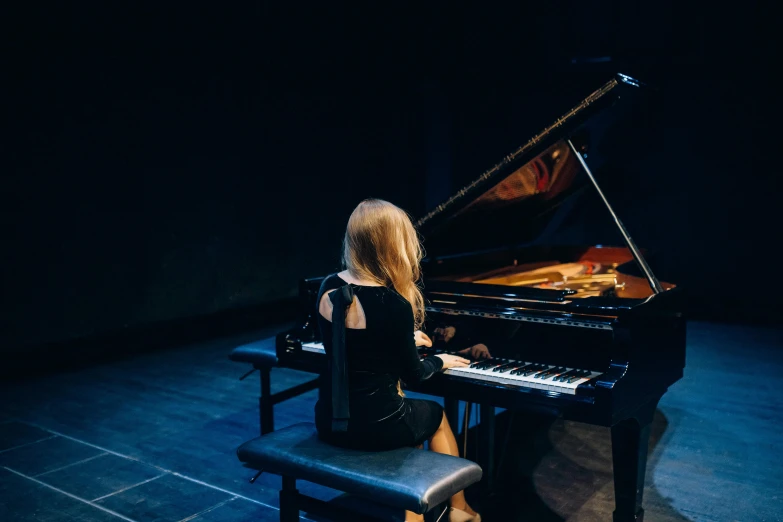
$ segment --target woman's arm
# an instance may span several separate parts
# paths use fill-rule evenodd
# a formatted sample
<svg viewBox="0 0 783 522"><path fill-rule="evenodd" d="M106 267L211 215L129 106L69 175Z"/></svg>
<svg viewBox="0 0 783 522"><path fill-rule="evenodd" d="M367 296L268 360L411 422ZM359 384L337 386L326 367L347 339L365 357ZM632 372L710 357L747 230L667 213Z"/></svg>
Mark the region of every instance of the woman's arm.
<svg viewBox="0 0 783 522"><path fill-rule="evenodd" d="M470 364L470 361L460 356L448 354L441 354L427 357L421 360L416 345L416 334L411 332L414 323L412 310L406 301L400 309L399 317L394 317L391 326L390 338L394 339L395 346L400 346L402 351L401 379L408 383L413 383L428 379L435 372L448 368L464 367ZM424 334L420 333L419 342L423 340Z"/></svg>
<svg viewBox="0 0 783 522"><path fill-rule="evenodd" d="M414 321L412 309L407 301L398 306L394 314L389 314L389 335L393 342L393 346L400 346L401 366L401 379L407 383L415 383L429 378L436 372L442 370L444 361L440 358L435 356L430 356L421 360L419 355L414 336Z"/></svg>

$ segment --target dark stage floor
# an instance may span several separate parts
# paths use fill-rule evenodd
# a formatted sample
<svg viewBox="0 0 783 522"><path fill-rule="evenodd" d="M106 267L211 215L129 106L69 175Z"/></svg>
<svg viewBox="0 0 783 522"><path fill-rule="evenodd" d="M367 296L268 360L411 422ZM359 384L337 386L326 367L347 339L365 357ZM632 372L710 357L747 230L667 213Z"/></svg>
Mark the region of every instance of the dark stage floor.
<svg viewBox="0 0 783 522"><path fill-rule="evenodd" d="M257 377L238 381L246 367L226 359L231 347L275 332L270 331L159 352L21 383L3 384L0 408L0 521L205 521L277 520L277 477L262 475L254 485L247 482L253 473L242 467L235 457L235 447L258 434ZM690 323L685 378L664 395L655 418L645 493L646 521L783 521L783 403L783 336L780 330ZM513 449L503 463L502 473L514 494L501 501L502 520L609 521L614 507L609 429L516 414L511 424ZM315 391L276 407L277 427L310 419ZM277 369L273 373L273 388L307 380L311 375ZM337 493L304 483L301 491L328 499ZM509 425L510 417L501 412L498 423Z"/></svg>

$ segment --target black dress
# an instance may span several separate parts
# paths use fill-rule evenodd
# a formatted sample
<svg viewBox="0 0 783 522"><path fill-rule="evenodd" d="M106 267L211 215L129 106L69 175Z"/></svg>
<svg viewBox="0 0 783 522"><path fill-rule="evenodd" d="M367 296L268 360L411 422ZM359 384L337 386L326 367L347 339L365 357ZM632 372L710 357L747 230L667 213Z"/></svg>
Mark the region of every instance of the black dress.
<svg viewBox="0 0 783 522"><path fill-rule="evenodd" d="M346 365L348 380L348 400L350 416L346 431L332 431L331 374L325 371L321 376L319 399L315 408L316 425L320 438L332 444L359 449L380 450L419 445L434 434L442 421L443 408L434 401L403 398L398 393L397 384L399 379L407 383L426 379L442 368L442 359L430 356L421 361L414 341L414 320L411 305L395 290L385 287L350 285L364 312L367 329L345 329ZM319 325L327 355L331 357L333 324L318 313ZM320 305L322 294L348 284L335 274L328 277L323 283L317 301Z"/></svg>

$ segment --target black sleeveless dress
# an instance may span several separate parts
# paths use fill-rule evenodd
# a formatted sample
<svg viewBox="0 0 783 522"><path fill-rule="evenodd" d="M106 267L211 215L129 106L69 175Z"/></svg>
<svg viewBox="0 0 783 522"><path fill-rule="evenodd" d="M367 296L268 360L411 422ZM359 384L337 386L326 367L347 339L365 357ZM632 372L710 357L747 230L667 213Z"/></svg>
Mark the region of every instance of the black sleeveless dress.
<svg viewBox="0 0 783 522"><path fill-rule="evenodd" d="M407 383L426 379L442 368L442 359L430 356L421 361L414 341L414 320L410 303L394 290L386 287L349 285L363 308L366 321L366 329L345 329L346 369L348 384L348 402L350 417L345 431L332 430L332 377L330 372L322 372L318 401L315 408L316 427L320 438L335 445L368 450L382 450L421 444L436 432L442 420L443 408L434 401L404 398L398 395L397 380ZM333 328L331 323L316 311L327 356L331 357ZM320 289L317 304L325 293L348 284L335 274L325 279Z"/></svg>

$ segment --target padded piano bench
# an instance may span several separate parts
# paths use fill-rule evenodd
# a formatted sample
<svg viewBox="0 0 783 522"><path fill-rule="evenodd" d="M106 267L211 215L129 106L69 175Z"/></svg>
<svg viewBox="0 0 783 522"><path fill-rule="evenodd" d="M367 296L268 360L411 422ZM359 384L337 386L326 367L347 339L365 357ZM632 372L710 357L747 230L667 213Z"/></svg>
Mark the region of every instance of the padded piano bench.
<svg viewBox="0 0 783 522"><path fill-rule="evenodd" d="M260 430L262 435L274 432L274 405L312 390L318 388L318 377L274 394L271 393L270 372L272 367L277 366L276 343L275 336L234 348L229 357L232 361L251 363L254 368L242 376L241 381L257 370L260 372L260 381L261 389L259 400Z"/></svg>
<svg viewBox="0 0 783 522"><path fill-rule="evenodd" d="M296 488L296 480L301 479L345 492L396 509L438 515L433 509L448 500L455 493L479 481L483 472L476 463L460 458L413 448L405 448L379 452L367 452L336 447L318 439L313 423L299 423L243 443L237 450L238 459L247 467L282 476L282 487L280 494L280 522L299 521L299 509L327 516L337 516L334 520L351 520L355 518L343 508L300 494Z"/></svg>

